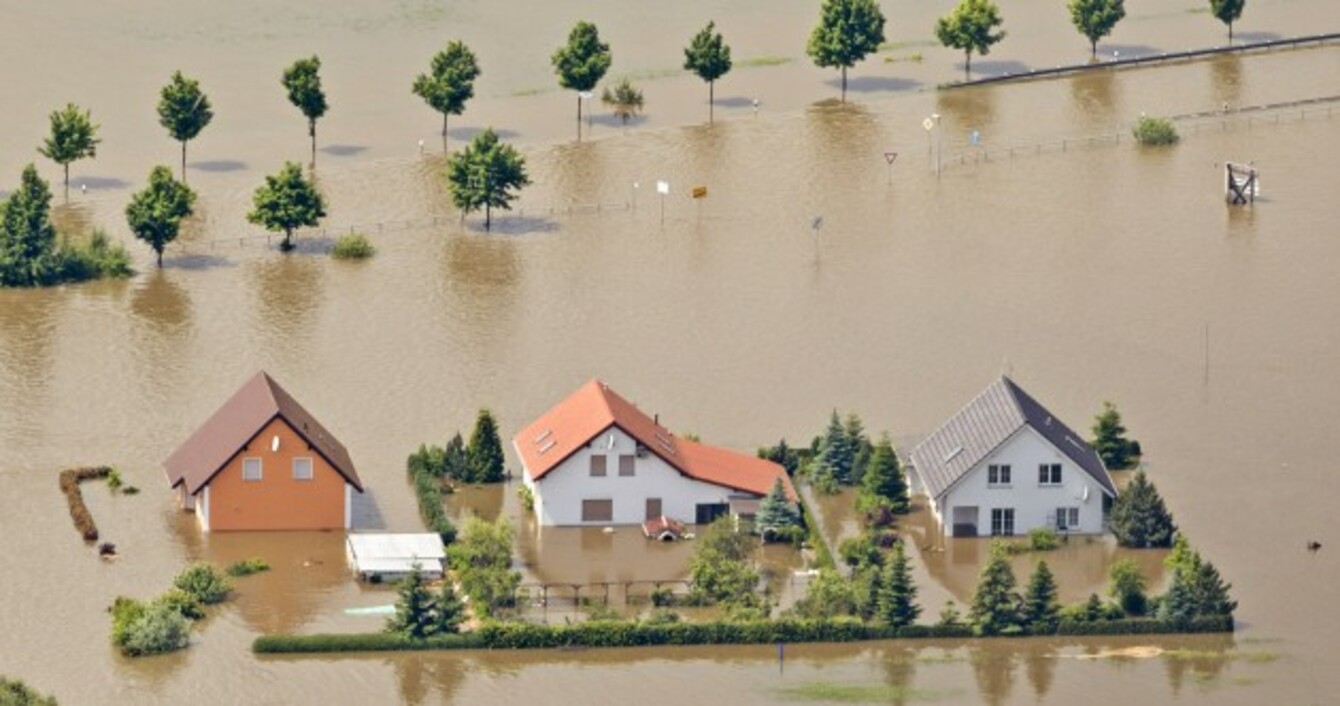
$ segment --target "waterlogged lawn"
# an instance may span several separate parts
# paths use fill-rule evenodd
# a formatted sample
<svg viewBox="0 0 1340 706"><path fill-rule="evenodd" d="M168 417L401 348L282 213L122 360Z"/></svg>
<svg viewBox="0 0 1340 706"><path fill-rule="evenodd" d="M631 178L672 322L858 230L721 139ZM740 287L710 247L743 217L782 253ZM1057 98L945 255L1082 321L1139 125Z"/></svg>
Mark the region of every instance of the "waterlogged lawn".
<svg viewBox="0 0 1340 706"><path fill-rule="evenodd" d="M840 684L825 682L811 682L784 688L775 691L781 699L790 702L833 703L846 703L857 704L917 701L934 702L951 695L951 692L919 689L904 686Z"/></svg>

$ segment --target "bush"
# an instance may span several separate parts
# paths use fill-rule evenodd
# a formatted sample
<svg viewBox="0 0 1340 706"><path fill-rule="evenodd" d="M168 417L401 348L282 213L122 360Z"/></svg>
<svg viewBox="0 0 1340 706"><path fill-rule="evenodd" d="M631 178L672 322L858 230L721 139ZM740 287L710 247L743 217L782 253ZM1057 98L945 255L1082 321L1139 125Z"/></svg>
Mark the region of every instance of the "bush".
<svg viewBox="0 0 1340 706"><path fill-rule="evenodd" d="M1029 546L1034 551L1051 551L1060 547L1061 540L1056 531L1048 527L1039 527L1029 531Z"/></svg>
<svg viewBox="0 0 1340 706"><path fill-rule="evenodd" d="M253 643L253 652L260 654L321 653L428 650L473 649L486 647L475 633L438 635L418 640L391 633L356 633L352 634L279 635L267 635L257 638Z"/></svg>
<svg viewBox="0 0 1340 706"><path fill-rule="evenodd" d="M534 510L534 494L531 488L524 484L520 484L517 489L518 496L524 509L529 512Z"/></svg>
<svg viewBox="0 0 1340 706"><path fill-rule="evenodd" d="M656 586L650 594L650 600L653 606L658 607L665 607L674 605L676 602L673 592L670 588L662 586Z"/></svg>
<svg viewBox="0 0 1340 706"><path fill-rule="evenodd" d="M100 537L96 525L83 500L79 484L86 480L105 478L111 474L112 469L107 466L66 469L59 474L59 485L66 498L73 523L85 541L94 542Z"/></svg>
<svg viewBox="0 0 1340 706"><path fill-rule="evenodd" d="M57 706L55 698L43 695L31 688L21 681L13 680L0 676L0 706Z"/></svg>
<svg viewBox="0 0 1340 706"><path fill-rule="evenodd" d="M587 612L587 621L594 622L620 622L627 620L620 612L608 605L603 603L594 607Z"/></svg>
<svg viewBox="0 0 1340 706"><path fill-rule="evenodd" d="M209 605L219 603L225 600L231 590L231 585L226 578L211 565L203 563L196 563L183 570L174 580L174 586L192 596L202 604Z"/></svg>
<svg viewBox="0 0 1340 706"><path fill-rule="evenodd" d="M362 233L350 233L340 236L335 242L330 254L337 259L346 260L355 260L368 258L374 255L376 250L367 238Z"/></svg>
<svg viewBox="0 0 1340 706"><path fill-rule="evenodd" d="M427 529L439 534L445 544L450 544L455 540L457 531L444 512L442 496L442 479L447 473L446 453L439 447L421 445L418 451L411 455L407 461L407 469L414 487L421 519Z"/></svg>
<svg viewBox="0 0 1340 706"><path fill-rule="evenodd" d="M107 486L111 492L116 493L122 489L124 483L118 469L114 468L111 468L107 476Z"/></svg>
<svg viewBox="0 0 1340 706"><path fill-rule="evenodd" d="M78 243L64 237L56 253L57 270L61 281L70 282L77 282L101 278L126 278L133 274L128 253L121 244L112 242L105 232L100 229L95 229L86 243Z"/></svg>
<svg viewBox="0 0 1340 706"><path fill-rule="evenodd" d="M167 601L156 601L146 604L122 597L117 599L112 608L114 625L113 642L127 656L140 656L165 653L185 648L189 643L189 623L177 609Z"/></svg>
<svg viewBox="0 0 1340 706"><path fill-rule="evenodd" d="M246 559L234 562L226 567L225 572L228 576L235 577L242 577L270 570L270 565L263 559L256 557Z"/></svg>
<svg viewBox="0 0 1340 706"><path fill-rule="evenodd" d="M784 527L766 528L761 535L762 539L765 543L776 544L789 544L797 548L801 546L807 537L807 533L805 529L796 525Z"/></svg>
<svg viewBox="0 0 1340 706"><path fill-rule="evenodd" d="M205 615L202 604L192 595L180 589L174 588L155 599L155 603L166 605L188 620L194 621L202 619Z"/></svg>
<svg viewBox="0 0 1340 706"><path fill-rule="evenodd" d="M1133 135L1139 144L1149 146L1172 145L1179 141L1179 137L1171 120L1164 118L1156 118L1142 115L1133 128Z"/></svg>
<svg viewBox="0 0 1340 706"><path fill-rule="evenodd" d="M682 622L682 618L678 612L661 608L656 608L647 617L643 619L643 624L648 625L661 625L676 624Z"/></svg>

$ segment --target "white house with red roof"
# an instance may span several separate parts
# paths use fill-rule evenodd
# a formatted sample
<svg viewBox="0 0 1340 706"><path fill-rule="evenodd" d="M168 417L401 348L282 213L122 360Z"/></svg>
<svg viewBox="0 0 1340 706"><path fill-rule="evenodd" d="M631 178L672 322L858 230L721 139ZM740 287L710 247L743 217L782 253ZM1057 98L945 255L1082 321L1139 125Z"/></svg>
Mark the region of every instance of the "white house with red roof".
<svg viewBox="0 0 1340 706"><path fill-rule="evenodd" d="M700 524L709 523L723 514L750 515L779 478L790 500L796 501L796 492L782 466L764 459L679 438L599 380L591 380L523 430L512 440L523 466L522 480L534 495L534 510L543 526L597 526L639 524L662 516Z"/></svg>

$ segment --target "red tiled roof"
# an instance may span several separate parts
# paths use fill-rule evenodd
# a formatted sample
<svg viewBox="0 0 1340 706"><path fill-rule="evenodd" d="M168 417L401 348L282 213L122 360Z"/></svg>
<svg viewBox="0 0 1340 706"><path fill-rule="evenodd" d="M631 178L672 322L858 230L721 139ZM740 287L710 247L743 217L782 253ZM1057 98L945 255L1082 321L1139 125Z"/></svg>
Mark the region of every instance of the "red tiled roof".
<svg viewBox="0 0 1340 706"><path fill-rule="evenodd" d="M780 477L789 498L795 502L796 493L783 468L778 464L746 454L681 439L598 380L591 380L515 436L513 442L530 477L537 481L611 426L617 426L675 469L694 479L765 496Z"/></svg>
<svg viewBox="0 0 1340 706"><path fill-rule="evenodd" d="M184 482L189 493L195 494L272 420L279 416L350 483L362 493L363 487L345 447L291 396L263 371L249 380L164 462L165 471L172 488Z"/></svg>

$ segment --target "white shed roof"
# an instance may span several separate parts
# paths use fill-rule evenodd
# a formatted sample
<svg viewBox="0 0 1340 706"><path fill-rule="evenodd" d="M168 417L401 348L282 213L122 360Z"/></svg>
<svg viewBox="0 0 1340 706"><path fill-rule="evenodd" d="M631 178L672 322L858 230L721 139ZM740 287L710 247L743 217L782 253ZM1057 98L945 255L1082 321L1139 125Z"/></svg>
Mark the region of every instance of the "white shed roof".
<svg viewBox="0 0 1340 706"><path fill-rule="evenodd" d="M416 559L440 563L444 556L444 545L439 535L434 533L397 534L392 533L353 533L348 536L348 545L351 558L361 567L371 566L373 562L402 561L407 566Z"/></svg>

